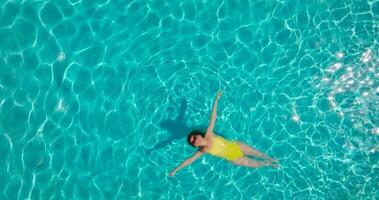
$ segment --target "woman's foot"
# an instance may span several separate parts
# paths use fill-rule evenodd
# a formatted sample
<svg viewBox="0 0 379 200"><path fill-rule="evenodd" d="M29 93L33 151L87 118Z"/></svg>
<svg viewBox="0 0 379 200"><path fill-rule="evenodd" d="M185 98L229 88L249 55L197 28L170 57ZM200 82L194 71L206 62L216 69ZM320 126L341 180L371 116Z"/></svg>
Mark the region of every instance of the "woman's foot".
<svg viewBox="0 0 379 200"><path fill-rule="evenodd" d="M278 163L278 160L275 159L267 156L266 158L265 156L265 160L267 160L271 162L275 162Z"/></svg>
<svg viewBox="0 0 379 200"><path fill-rule="evenodd" d="M269 161L257 161L260 163L259 166L260 167L264 167L265 166L275 168L279 168L279 164Z"/></svg>
<svg viewBox="0 0 379 200"><path fill-rule="evenodd" d="M271 167L276 169L279 168L279 165L275 163L271 162L270 165Z"/></svg>

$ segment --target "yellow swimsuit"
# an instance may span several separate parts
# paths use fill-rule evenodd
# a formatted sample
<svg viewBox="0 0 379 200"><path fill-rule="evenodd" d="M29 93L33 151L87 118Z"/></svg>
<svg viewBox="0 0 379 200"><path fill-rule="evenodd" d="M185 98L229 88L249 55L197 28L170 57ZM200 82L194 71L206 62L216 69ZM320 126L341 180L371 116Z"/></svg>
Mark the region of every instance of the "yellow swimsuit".
<svg viewBox="0 0 379 200"><path fill-rule="evenodd" d="M215 156L223 158L229 160L234 160L243 156L243 153L238 143L233 141L229 141L219 136L214 135L213 137L212 135L212 147L206 152L208 153Z"/></svg>

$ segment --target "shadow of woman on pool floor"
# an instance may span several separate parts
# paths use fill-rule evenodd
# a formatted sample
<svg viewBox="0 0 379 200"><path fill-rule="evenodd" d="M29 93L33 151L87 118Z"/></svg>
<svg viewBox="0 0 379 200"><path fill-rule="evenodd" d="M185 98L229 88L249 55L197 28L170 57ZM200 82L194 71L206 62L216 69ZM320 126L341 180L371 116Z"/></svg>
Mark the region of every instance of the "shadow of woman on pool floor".
<svg viewBox="0 0 379 200"><path fill-rule="evenodd" d="M186 109L187 109L187 101L188 100L184 99L181 102L181 107L178 115L176 119L172 120L170 119L162 120L160 123L160 127L170 132L171 136L167 139L163 141L161 141L152 148L146 150L146 154L149 155L152 151L165 147L170 144L175 140L179 140L186 139L191 130L196 129L203 131L205 131L207 127L206 125L192 127L188 127L186 124L186 118L184 117ZM214 132L218 135L220 135L221 134Z"/></svg>

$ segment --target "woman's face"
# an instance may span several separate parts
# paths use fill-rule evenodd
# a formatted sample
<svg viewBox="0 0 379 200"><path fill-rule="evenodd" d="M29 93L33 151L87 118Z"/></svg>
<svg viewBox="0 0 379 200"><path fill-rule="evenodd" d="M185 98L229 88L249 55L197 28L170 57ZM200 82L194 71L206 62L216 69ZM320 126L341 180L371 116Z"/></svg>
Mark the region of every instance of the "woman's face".
<svg viewBox="0 0 379 200"><path fill-rule="evenodd" d="M200 146L201 142L203 139L201 135L193 135L190 139L190 143L195 146L197 147Z"/></svg>

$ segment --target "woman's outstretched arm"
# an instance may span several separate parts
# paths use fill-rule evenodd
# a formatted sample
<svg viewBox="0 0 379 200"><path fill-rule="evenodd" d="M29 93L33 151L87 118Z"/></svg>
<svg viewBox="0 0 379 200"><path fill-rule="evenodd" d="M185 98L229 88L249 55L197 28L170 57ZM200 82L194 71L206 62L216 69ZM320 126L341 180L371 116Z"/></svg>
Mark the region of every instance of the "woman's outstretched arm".
<svg viewBox="0 0 379 200"><path fill-rule="evenodd" d="M200 151L198 151L191 157L186 160L182 163L175 169L168 174L171 176L172 176L179 170L183 168L191 163L195 160L199 158L203 153L203 152L199 150Z"/></svg>
<svg viewBox="0 0 379 200"><path fill-rule="evenodd" d="M207 129L205 137L209 137L212 136L214 127L215 126L216 116L217 118L217 113L218 101L221 95L222 95L222 91L218 91L218 93L217 93L213 107L211 116L210 123Z"/></svg>

